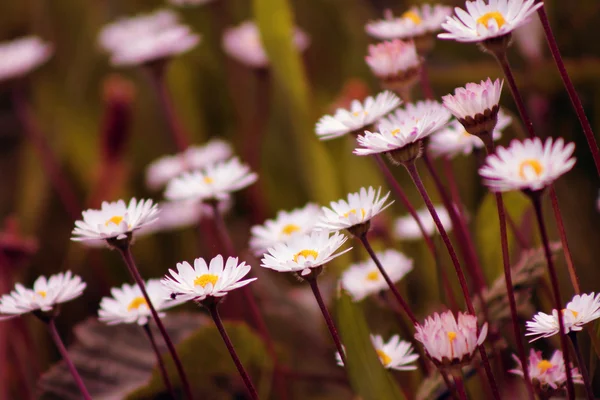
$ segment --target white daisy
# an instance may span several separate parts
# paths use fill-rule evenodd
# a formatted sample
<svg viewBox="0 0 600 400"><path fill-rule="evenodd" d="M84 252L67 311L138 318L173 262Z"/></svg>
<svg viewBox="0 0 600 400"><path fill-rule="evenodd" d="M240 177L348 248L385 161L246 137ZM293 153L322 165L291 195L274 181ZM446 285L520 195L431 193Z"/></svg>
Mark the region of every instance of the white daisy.
<svg viewBox="0 0 600 400"><path fill-rule="evenodd" d="M442 97L443 104L457 119L462 120L469 118L473 118L479 114L485 114L486 110L492 111L498 107L503 84L503 80L497 79L492 82L490 78L485 81L481 81L479 84L475 83L468 83L463 87L456 88L453 95L449 94Z"/></svg>
<svg viewBox="0 0 600 400"><path fill-rule="evenodd" d="M568 171L572 169L576 161L573 155L575 146L572 142L567 145L561 137L556 140L549 138L544 143L538 138L521 141L513 140L508 148L498 147L495 153L486 158L484 166L479 169L479 173L483 178L485 183L493 192L501 192L515 190L528 190L535 191L542 190Z"/></svg>
<svg viewBox="0 0 600 400"><path fill-rule="evenodd" d="M377 44L369 46L368 51L369 54L365 57L365 61L375 76L385 81L391 81L412 79L418 77L419 68L421 63L421 60L417 53L414 43L397 39L392 41L387 41Z"/></svg>
<svg viewBox="0 0 600 400"><path fill-rule="evenodd" d="M279 211L274 219L267 220L261 225L256 225L251 228L250 247L256 255L261 255L269 248L278 243L288 241L292 236L305 234L311 232L314 228L320 216L321 212L320 207L313 203L309 203L302 208L295 209L291 211Z"/></svg>
<svg viewBox="0 0 600 400"><path fill-rule="evenodd" d="M169 58L187 52L199 43L200 37L192 32L190 28L180 23L175 13L168 10L160 10L153 13L141 15L135 17L119 19L103 28L99 35L99 43L105 50L111 54L111 63L116 66L127 66L144 64L154 61Z"/></svg>
<svg viewBox="0 0 600 400"><path fill-rule="evenodd" d="M240 190L245 188L253 183L258 179L258 175L250 170L249 166L242 164L238 158L233 158L229 160L216 163L208 166L201 170L190 172L186 172L179 176L169 181L165 193L165 197L170 200L196 200L204 202L220 201L224 201L229 199L232 192Z"/></svg>
<svg viewBox="0 0 600 400"><path fill-rule="evenodd" d="M417 366L413 364L419 357L419 355L414 353L412 344L403 340L397 335L392 336L386 344L380 335L375 335L371 334L370 337L374 348L384 368L402 371L416 370ZM336 359L339 366L344 366L344 364L339 353L336 352Z"/></svg>
<svg viewBox="0 0 600 400"><path fill-rule="evenodd" d="M342 199L336 202L332 201L329 207L322 207L323 214L317 224L317 228L332 231L337 231L352 228L367 223L378 214L393 203L393 201L386 204L390 191L381 198L381 187L376 191L373 187L366 188L362 187L358 192L348 194L347 199Z"/></svg>
<svg viewBox="0 0 600 400"><path fill-rule="evenodd" d="M100 308L98 312L99 320L104 322L110 325L124 323L136 323L140 325L146 325L151 318L151 312L141 290L138 285L123 284L120 288L112 288L111 293L112 297L103 297L100 303ZM145 284L145 288L152 304L162 319L165 315L162 311L180 304L181 300L173 300L169 297L171 293L158 279L150 279Z"/></svg>
<svg viewBox="0 0 600 400"><path fill-rule="evenodd" d="M478 136L468 133L459 121L454 120L445 128L431 135L427 149L436 157L445 157L452 158L458 155L469 155L476 149L480 149L484 148L484 143ZM511 124L512 118L500 109L498 113L498 120L493 132L492 137L493 141L499 140L502 136L502 131Z"/></svg>
<svg viewBox="0 0 600 400"><path fill-rule="evenodd" d="M441 30L442 23L452 14L452 8L447 6L425 4L420 7L416 6L412 7L398 17L394 17L390 10L386 10L383 20L370 21L365 27L366 32L373 37L380 40L405 39L409 39L435 32Z"/></svg>
<svg viewBox="0 0 600 400"><path fill-rule="evenodd" d="M550 359L543 359L542 352L531 349L528 361L528 370L530 379L532 380L540 397L548 399L559 394L558 391L562 391L565 387L567 378L563 355L561 351L555 350ZM516 368L508 372L524 377L523 367L518 357L513 354L513 358L517 364ZM571 363L571 373L574 383L583 384L582 377L578 370Z"/></svg>
<svg viewBox="0 0 600 400"><path fill-rule="evenodd" d="M451 118L451 114L449 112L440 102L433 100L420 100L420 101L404 104L388 115L380 120L379 124L389 126L402 123L403 121L410 120L419 120L431 114L436 114L447 121Z"/></svg>
<svg viewBox="0 0 600 400"><path fill-rule="evenodd" d="M7 319L11 318L34 311L39 311L46 312L50 311L58 304L67 302L80 296L86 287L86 283L82 282L80 277L71 273L71 271L66 271L68 272L51 275L48 279L44 276L40 276L34 283L31 290L18 283L15 286L15 290L8 294L3 295L0 299L0 319Z"/></svg>
<svg viewBox="0 0 600 400"><path fill-rule="evenodd" d="M394 233L396 238L400 240L417 240L422 239L423 235L415 219L410 215L397 218L394 224ZM434 235L438 232L437 227L427 207L416 211L416 212L423 227L428 236ZM452 229L452 224L451 219L445 207L441 206L435 206L436 212L445 230L449 233Z"/></svg>
<svg viewBox="0 0 600 400"><path fill-rule="evenodd" d="M270 63L266 52L261 41L260 32L255 23L251 21L246 21L235 27L231 27L226 29L223 35L222 45L225 52L231 57L241 63L254 68L264 68L268 67ZM293 44L299 52L303 52L308 46L310 42L306 33L299 29L295 28L293 39Z"/></svg>
<svg viewBox="0 0 600 400"><path fill-rule="evenodd" d="M218 255L211 260L209 264L202 258L195 259L193 267L186 261L177 264L177 272L174 270L169 270L171 276L167 276L161 280L166 288L172 293L171 297L175 297L179 300L186 301L191 300L199 302L204 300L208 297L222 297L227 295L231 291L244 286L256 280L258 278L253 278L242 280L250 271L251 267L244 262L239 263L238 258L229 257L225 263L222 255Z"/></svg>
<svg viewBox="0 0 600 400"><path fill-rule="evenodd" d="M344 271L341 277L341 284L344 289L349 292L354 301L359 301L370 295L390 289L373 260L369 258L368 260L358 263L353 264ZM413 260L408 258L404 255L396 250L389 249L376 254L391 281L395 283L399 281L409 272L413 269Z"/></svg>
<svg viewBox="0 0 600 400"><path fill-rule="evenodd" d="M316 123L316 134L322 140L327 140L343 136L349 133L357 132L376 122L401 104L401 100L396 95L389 91L385 91L374 97L369 97L362 103L357 100L352 101L349 110L338 108L333 116L329 115L324 116Z"/></svg>
<svg viewBox="0 0 600 400"><path fill-rule="evenodd" d="M173 155L164 156L156 160L149 164L146 170L146 182L147 186L153 189L157 189L163 186L170 180L178 176L187 171L205 168L209 165L229 159L233 154L233 150L230 144L223 140L219 139L213 139L200 146L190 146L184 152Z"/></svg>
<svg viewBox="0 0 600 400"><path fill-rule="evenodd" d="M261 266L281 272L296 272L303 276L309 275L311 269L321 267L338 256L350 250L351 248L336 253L339 249L346 241L347 237L337 232L331 236L328 232L322 231L314 231L307 234L294 236L288 241L284 243L278 243L268 249L261 261Z"/></svg>
<svg viewBox="0 0 600 400"><path fill-rule="evenodd" d="M110 239L125 239L127 235L157 220L158 208L151 200L140 200L139 202L133 197L127 206L123 199L116 202L103 202L100 210L94 209L90 209L82 212L83 219L75 222L75 227L72 233L72 240L76 241Z"/></svg>
<svg viewBox="0 0 600 400"><path fill-rule="evenodd" d="M47 61L53 53L52 46L35 36L28 36L6 42L0 43L0 81L3 81L16 78L21 77L29 73Z"/></svg>
<svg viewBox="0 0 600 400"><path fill-rule="evenodd" d="M544 3L533 0L490 0L488 4L484 0L466 1L466 11L456 6L455 10L456 16L447 17L446 22L442 23L442 28L448 32L438 34L438 38L455 40L461 42L479 42L507 35L520 26L528 22L531 16L538 8L542 7Z"/></svg>

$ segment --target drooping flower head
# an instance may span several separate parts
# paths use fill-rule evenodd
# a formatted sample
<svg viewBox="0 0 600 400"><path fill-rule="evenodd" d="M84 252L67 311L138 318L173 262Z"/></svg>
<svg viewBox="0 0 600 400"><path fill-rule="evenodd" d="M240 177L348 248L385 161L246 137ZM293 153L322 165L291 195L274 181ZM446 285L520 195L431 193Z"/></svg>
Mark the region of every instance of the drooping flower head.
<svg viewBox="0 0 600 400"><path fill-rule="evenodd" d="M339 233L336 233L330 236L330 233L325 231L314 231L307 234L293 236L286 243L278 243L268 249L261 261L261 266L281 272L297 272L301 277L306 277L313 272L318 275L323 266L333 259L350 250L351 248L342 251L338 251L342 245L346 242L347 237Z"/></svg>
<svg viewBox="0 0 600 400"><path fill-rule="evenodd" d="M186 172L179 176L169 181L165 193L165 197L170 200L194 200L204 202L219 202L229 200L232 193L245 188L253 183L258 179L258 175L250 170L249 166L242 164L238 158L233 158L227 161L221 162L210 165L203 169L191 172Z"/></svg>
<svg viewBox="0 0 600 400"><path fill-rule="evenodd" d="M446 18L452 14L452 8L447 6L424 4L419 7L415 5L398 17L394 17L390 10L385 11L384 19L369 22L365 27L366 32L371 36L380 40L405 39L415 39L421 36L439 31Z"/></svg>
<svg viewBox="0 0 600 400"><path fill-rule="evenodd" d="M457 319L450 310L440 314L436 313L426 319L422 325L420 324L415 325L416 330L415 339L422 343L427 354L436 365L445 367L461 365L469 362L477 349L483 342L487 335L488 327L487 322L482 326L478 336L477 331L477 318L470 314L459 312Z"/></svg>
<svg viewBox="0 0 600 400"><path fill-rule="evenodd" d="M99 45L111 55L111 63L116 66L128 66L145 64L159 60L167 59L186 52L195 47L200 42L200 37L192 32L190 28L180 23L175 13L168 10L160 10L153 13L141 15L134 17L120 19L104 27L99 35Z"/></svg>
<svg viewBox="0 0 600 400"><path fill-rule="evenodd" d="M116 202L103 202L100 209L89 209L82 212L83 219L75 222L75 227L72 232L72 236L71 240L78 241L115 239L120 240L125 239L139 229L156 221L158 217L158 206L151 200L140 200L139 202L133 197L128 205L121 199Z"/></svg>
<svg viewBox="0 0 600 400"><path fill-rule="evenodd" d="M417 369L417 366L413 364L419 357L419 355L414 353L412 344L403 340L397 335L392 336L388 342L384 342L382 336L371 334L370 338L374 348L384 368L402 371L408 371ZM336 352L336 359L339 366L344 366L344 364L339 353Z"/></svg>
<svg viewBox="0 0 600 400"><path fill-rule="evenodd" d="M424 238L417 222L412 215L407 215L402 217L397 218L394 224L394 234L397 239L404 240L418 240ZM432 217L431 214L427 208L423 208L417 211L417 215L427 235L430 236L438 233L438 230ZM452 222L450 217L446 208L442 206L435 206L436 212L445 230L449 233L452 229Z"/></svg>
<svg viewBox="0 0 600 400"><path fill-rule="evenodd" d="M498 147L495 154L490 155L486 158L484 166L478 171L484 180L484 184L495 192L500 192L516 190L522 190L536 192L542 190L568 171L572 169L576 161L573 155L575 145L572 143L566 144L562 138L555 140L548 138L544 144L539 138L535 138L522 141L513 140L508 148Z"/></svg>
<svg viewBox="0 0 600 400"><path fill-rule="evenodd" d="M372 294L375 294L390 289L381 273L371 258L365 261L353 264L346 269L341 277L341 285L351 296L354 301L359 301ZM413 260L408 258L403 254L393 249L389 249L376 254L391 281L395 283L399 281L409 272L413 269Z"/></svg>
<svg viewBox="0 0 600 400"><path fill-rule="evenodd" d="M270 63L268 56L263 46L260 35L260 31L255 23L251 21L246 21L235 27L227 28L224 33L222 43L224 51L231 57L241 63L253 68L267 68ZM294 46L302 53L309 45L310 41L306 33L296 27L294 32L293 41Z"/></svg>
<svg viewBox="0 0 600 400"><path fill-rule="evenodd" d="M382 81L383 87L390 90L400 90L412 87L418 80L421 62L413 42L396 39L391 41L387 41L377 44L368 46L368 54L365 59L372 73Z"/></svg>
<svg viewBox="0 0 600 400"><path fill-rule="evenodd" d="M320 140L327 140L343 136L350 133L358 133L363 129L376 122L400 105L401 101L396 95L386 90L375 97L369 97L362 103L357 100L352 101L351 105L349 110L338 108L333 116L329 115L324 116L316 123L316 133Z"/></svg>
<svg viewBox="0 0 600 400"><path fill-rule="evenodd" d="M52 54L52 46L35 36L29 36L9 41L0 43L0 81L18 78L28 74L48 60Z"/></svg>
<svg viewBox="0 0 600 400"><path fill-rule="evenodd" d="M274 219L267 220L261 225L256 225L251 228L250 248L258 255L262 255L267 249L274 246L275 244L289 241L293 236L307 234L314 230L316 224L319 219L321 212L320 208L316 204L310 203L303 207L289 211L279 211Z"/></svg>
<svg viewBox="0 0 600 400"><path fill-rule="evenodd" d="M80 277L71 273L71 271L52 275L48 278L41 276L34 282L32 289L26 288L21 284L17 283L15 286L15 290L8 294L3 295L0 299L0 320L12 318L27 313L36 311L47 312L52 311L56 305L70 301L80 296L86 287L86 283L82 282Z"/></svg>
<svg viewBox="0 0 600 400"><path fill-rule="evenodd" d="M258 278L253 278L242 280L250 271L251 267L244 262L239 263L238 258L230 257L225 262L222 255L217 255L208 263L202 258L195 259L193 266L185 261L177 264L177 271L170 269L169 271L170 275L165 276L162 280L163 285L170 291L171 297L179 300L186 301L192 300L200 303L208 298L220 298L225 296L231 291L244 286L256 280Z"/></svg>
<svg viewBox="0 0 600 400"><path fill-rule="evenodd" d="M100 308L98 312L99 320L111 325L125 323L136 323L140 325L146 325L151 318L151 312L139 286L125 283L119 288L115 287L111 289L111 293L112 297L103 297L100 303ZM162 319L166 315L160 312L182 303L180 300L174 300L169 297L171 293L158 279L150 279L145 284L145 288L152 304Z"/></svg>

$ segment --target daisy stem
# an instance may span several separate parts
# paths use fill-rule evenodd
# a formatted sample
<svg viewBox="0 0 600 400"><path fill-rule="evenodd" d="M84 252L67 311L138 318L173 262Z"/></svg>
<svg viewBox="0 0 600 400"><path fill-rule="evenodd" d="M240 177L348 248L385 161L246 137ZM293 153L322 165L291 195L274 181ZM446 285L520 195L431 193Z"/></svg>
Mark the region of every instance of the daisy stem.
<svg viewBox="0 0 600 400"><path fill-rule="evenodd" d="M51 336L62 357L65 362L79 389L84 399L88 400L92 399L84 383L75 366L70 358L67 350L64 344L61 339L56 327L54 318L53 317L47 320L47 325Z"/></svg>
<svg viewBox="0 0 600 400"><path fill-rule="evenodd" d="M259 400L258 394L253 384L251 379L240 360L228 335L224 327L218 311L218 303L216 302L210 302L206 305L225 344L231 356L240 375L246 386L251 398L254 400Z"/></svg>
<svg viewBox="0 0 600 400"><path fill-rule="evenodd" d="M312 277L311 273L311 277L307 279L312 291L319 306L326 323L341 359L344 365L346 366L346 359L344 350L338 333L333 320L328 310L320 292L317 281L317 277Z"/></svg>
<svg viewBox="0 0 600 400"><path fill-rule="evenodd" d="M439 371L448 389L452 396L455 400L460 400L456 391L456 387L455 386L449 378L448 374L444 371L441 368Z"/></svg>
<svg viewBox="0 0 600 400"><path fill-rule="evenodd" d="M371 258L376 265L379 271L388 285L394 296L400 305L405 314L407 315L413 325L419 324L415 316L410 307L406 302L385 270L377 256L373 250L367 238L367 234L366 233L358 237L360 241Z"/></svg>
<svg viewBox="0 0 600 400"><path fill-rule="evenodd" d="M598 174L600 175L600 151L597 144L593 130L587 118L581 101L569 76L567 71L555 38L551 28L544 4L537 12L543 27L550 50L562 80L585 135L588 144L591 151Z"/></svg>
<svg viewBox="0 0 600 400"><path fill-rule="evenodd" d="M571 331L568 335L573 345L575 352L580 373L581 373L583 382L585 387L588 400L594 400L594 396L588 371L579 345L577 336L577 332ZM570 369L570 366L567 365L566 368Z"/></svg>
<svg viewBox="0 0 600 400"><path fill-rule="evenodd" d="M571 400L575 398L575 394L574 390L571 367L569 369L570 363L569 349L562 313L563 305L560 293L559 283L557 274L552 257L547 231L543 217L541 198L541 193L533 193L531 197L543 245L555 301L555 305L558 315L560 340L566 373L567 380L566 385L568 398Z"/></svg>
<svg viewBox="0 0 600 400"><path fill-rule="evenodd" d="M147 293L143 279L140 274L133 257L128 238L127 240L115 241L118 242L123 242L116 246L116 247L120 252L127 267L134 280L140 289L147 304L151 312L153 318L167 346L179 375L184 390L188 399L192 400L193 398L189 382L184 370L182 363L178 355L174 345Z"/></svg>
<svg viewBox="0 0 600 400"><path fill-rule="evenodd" d="M150 342L154 352L156 356L158 366L164 383L170 394L173 399L176 399L175 393L171 383L162 357L154 336L148 324L147 323L142 326Z"/></svg>
<svg viewBox="0 0 600 400"><path fill-rule="evenodd" d="M458 374L453 374L453 378L455 387L460 399L463 400L467 400L467 396L464 384L464 382L461 376L457 373Z"/></svg>

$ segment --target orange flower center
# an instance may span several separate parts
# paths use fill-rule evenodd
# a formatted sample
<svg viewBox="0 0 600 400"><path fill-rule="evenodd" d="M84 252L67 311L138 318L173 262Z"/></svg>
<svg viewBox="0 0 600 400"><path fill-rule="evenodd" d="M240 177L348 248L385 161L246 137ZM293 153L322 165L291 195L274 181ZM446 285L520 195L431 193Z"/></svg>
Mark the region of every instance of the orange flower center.
<svg viewBox="0 0 600 400"><path fill-rule="evenodd" d="M194 282L194 286L200 286L204 288L205 287L209 284L210 284L214 287L215 286L217 282L219 277L218 275L210 274L204 274L195 278Z"/></svg>
<svg viewBox="0 0 600 400"><path fill-rule="evenodd" d="M579 313L576 311L568 309L563 309L562 312L563 316L567 311L571 312L574 317L577 317Z"/></svg>
<svg viewBox="0 0 600 400"><path fill-rule="evenodd" d="M422 21L421 17L414 11L410 10L405 12L401 15L402 20L403 19L407 19L411 20L414 24L419 25Z"/></svg>
<svg viewBox="0 0 600 400"><path fill-rule="evenodd" d="M113 216L105 222L105 226L108 226L112 223L118 226L123 220L124 218L121 216Z"/></svg>
<svg viewBox="0 0 600 400"><path fill-rule="evenodd" d="M546 373L548 370L554 366L550 361L543 359L542 360L538 362L537 367L542 373Z"/></svg>
<svg viewBox="0 0 600 400"><path fill-rule="evenodd" d="M143 305L146 305L147 307L147 303L143 296L142 298L141 296L133 299L130 303L127 308L128 311L136 310Z"/></svg>
<svg viewBox="0 0 600 400"><path fill-rule="evenodd" d="M37 291L36 293L42 297L43 298L45 298L47 296L47 292L45 291Z"/></svg>
<svg viewBox="0 0 600 400"><path fill-rule="evenodd" d="M366 279L368 281L375 282L379 280L380 279L380 275L379 271L372 271L368 273L367 272Z"/></svg>
<svg viewBox="0 0 600 400"><path fill-rule="evenodd" d="M295 254L293 258L294 262L298 262L299 257L304 257L305 259L309 257L312 257L315 261L318 256L318 252L314 250L305 249Z"/></svg>
<svg viewBox="0 0 600 400"><path fill-rule="evenodd" d="M210 177L206 176L207 177L204 177L203 181L205 182L203 183L210 184L214 183L214 180Z"/></svg>
<svg viewBox="0 0 600 400"><path fill-rule="evenodd" d="M297 225L293 224L287 224L289 225L285 225L282 230L281 233L285 235L290 236L292 233L300 231L301 228Z"/></svg>
<svg viewBox="0 0 600 400"><path fill-rule="evenodd" d="M391 357L383 351L378 349L377 348L376 352L380 360L384 367L390 364L392 361Z"/></svg>
<svg viewBox="0 0 600 400"><path fill-rule="evenodd" d="M534 172L536 176L540 176L544 169L539 161L534 159L529 159L522 161L519 167L519 175L522 179L526 179L526 172L530 171Z"/></svg>
<svg viewBox="0 0 600 400"><path fill-rule="evenodd" d="M497 11L493 11L487 13L478 18L476 23L484 25L486 27L488 27L491 20L495 20L498 27L499 28L501 28L505 23L506 25L506 21L501 13Z"/></svg>

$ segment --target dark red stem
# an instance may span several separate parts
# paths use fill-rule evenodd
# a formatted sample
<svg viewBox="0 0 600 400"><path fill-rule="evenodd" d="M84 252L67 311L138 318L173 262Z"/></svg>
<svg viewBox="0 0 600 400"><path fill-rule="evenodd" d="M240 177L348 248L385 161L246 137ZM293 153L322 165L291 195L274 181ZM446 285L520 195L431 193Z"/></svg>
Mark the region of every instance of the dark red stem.
<svg viewBox="0 0 600 400"><path fill-rule="evenodd" d="M148 324L144 324L143 328L151 344L153 350L156 356L158 366L164 383L166 388L169 392L173 400L177 399L168 374L162 357L154 336Z"/></svg>
<svg viewBox="0 0 600 400"><path fill-rule="evenodd" d="M463 400L467 400L467 396L464 384L462 377L461 377L456 374L453 377L455 387L460 399Z"/></svg>
<svg viewBox="0 0 600 400"><path fill-rule="evenodd" d="M578 365L586 390L587 400L594 400L594 395L590 377L585 362L584 358L578 343L577 332L571 331L568 335L571 340L577 360ZM566 368L570 368L570 366L566 366Z"/></svg>

